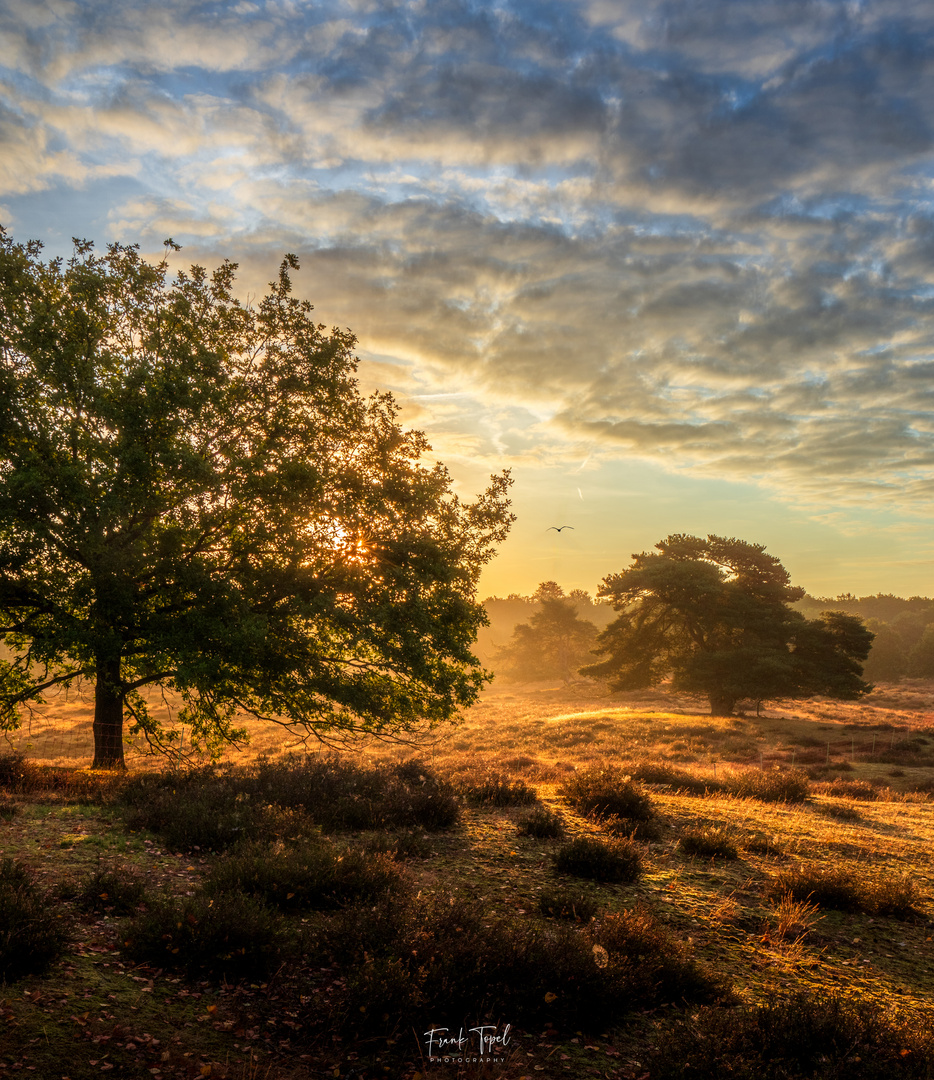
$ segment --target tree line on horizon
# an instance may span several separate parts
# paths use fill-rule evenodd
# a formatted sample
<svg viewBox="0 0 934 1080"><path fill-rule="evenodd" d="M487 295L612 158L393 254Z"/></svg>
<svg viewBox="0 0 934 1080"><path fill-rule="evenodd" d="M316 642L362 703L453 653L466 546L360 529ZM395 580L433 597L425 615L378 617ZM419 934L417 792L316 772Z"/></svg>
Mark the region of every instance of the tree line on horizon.
<svg viewBox="0 0 934 1080"><path fill-rule="evenodd" d="M506 596L488 596L483 602L491 625L480 632L485 649L484 659L494 667L498 676L515 681L532 681L560 676L566 682L579 678L579 668L589 661L591 643L614 616L612 603L578 587L567 592L555 581L546 581L530 594L511 593ZM934 679L934 599L919 595L904 598L891 593L879 593L860 596L847 592L836 596L818 597L807 593L790 606L811 618L825 610L831 609L858 616L874 635L869 654L863 666L863 676L869 683L897 682L904 678ZM534 624L530 622L553 599L570 601L578 618L592 626L587 632L577 629L577 640L588 647L573 654L578 666L549 664L533 659L519 659L527 632L522 632L516 642L509 641L518 625L540 625L541 614Z"/></svg>

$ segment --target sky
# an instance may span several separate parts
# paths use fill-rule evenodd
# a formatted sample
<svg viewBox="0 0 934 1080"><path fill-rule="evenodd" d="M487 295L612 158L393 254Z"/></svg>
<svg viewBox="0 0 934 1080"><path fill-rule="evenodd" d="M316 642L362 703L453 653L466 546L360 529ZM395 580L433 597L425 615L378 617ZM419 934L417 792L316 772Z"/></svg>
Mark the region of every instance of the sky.
<svg viewBox="0 0 934 1080"><path fill-rule="evenodd" d="M154 255L168 236L184 246L179 258L212 266L233 258L244 296L261 293L287 251L299 255L295 292L312 300L319 320L357 334L361 388L392 390L406 425L423 429L465 497L484 489L489 474L511 468L516 526L481 581L481 595L531 592L543 579L590 590L669 533L716 533L764 544L813 595L934 592L934 7L920 0L540 0L475 3L464 0L279 0L233 3L184 0L0 0L0 222L16 240L41 239L48 254L69 254L72 237L137 244Z"/></svg>

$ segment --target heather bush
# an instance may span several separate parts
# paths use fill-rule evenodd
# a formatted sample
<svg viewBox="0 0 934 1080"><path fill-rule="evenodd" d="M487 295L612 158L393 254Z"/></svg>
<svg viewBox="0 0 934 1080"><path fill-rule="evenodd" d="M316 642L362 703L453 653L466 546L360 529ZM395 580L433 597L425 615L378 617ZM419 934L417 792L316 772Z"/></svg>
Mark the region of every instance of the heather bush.
<svg viewBox="0 0 934 1080"><path fill-rule="evenodd" d="M679 837L678 846L684 855L708 858L723 858L729 860L738 859L739 853L735 836L732 830L723 827L709 826L710 827L688 829Z"/></svg>
<svg viewBox="0 0 934 1080"><path fill-rule="evenodd" d="M106 912L121 915L131 915L146 899L146 889L142 880L131 872L119 867L109 868L100 867L80 882L74 890L73 900L82 911Z"/></svg>
<svg viewBox="0 0 934 1080"><path fill-rule="evenodd" d="M574 922L589 923L598 913L598 904L584 893L561 889L545 889L539 895L537 900L539 912L546 917L562 919Z"/></svg>
<svg viewBox="0 0 934 1080"><path fill-rule="evenodd" d="M634 783L629 775L617 767L595 766L576 773L565 781L558 791L578 812L597 818L616 817L637 821L648 821L654 816L654 808L651 801L638 784Z"/></svg>
<svg viewBox="0 0 934 1080"><path fill-rule="evenodd" d="M400 885L400 869L388 855L369 854L358 850L343 850L326 840L321 839L290 846L277 845L272 848L257 841L215 863L205 884L205 894L214 897L239 891L280 910L314 909L326 910L364 899L371 900Z"/></svg>
<svg viewBox="0 0 934 1080"><path fill-rule="evenodd" d="M550 1023L561 1029L600 1031L634 1007L644 1008L666 1001L711 1001L722 992L718 982L693 966L681 947L659 931L651 943L646 935L627 935L608 923L590 932L554 924L499 920L482 914L469 904L440 897L399 902L392 898L361 913L348 909L318 933L318 959L327 958L339 968L342 980L330 1001L330 1013L323 997L310 1001L305 1021L309 1027L319 1026L324 1019L340 1029L383 1036L410 1026L413 1010L426 1015L472 1017L503 1016L515 1025Z"/></svg>
<svg viewBox="0 0 934 1080"><path fill-rule="evenodd" d="M922 1018L888 1020L876 1005L834 995L799 993L761 1005L746 1005L736 1008L703 1008L655 1031L656 1049L648 1063L652 1080L788 1080L927 1080L934 1071L934 1038Z"/></svg>
<svg viewBox="0 0 934 1080"><path fill-rule="evenodd" d="M62 908L38 887L32 874L23 863L9 858L0 859L0 983L11 982L27 975L43 973L64 951L69 939L66 923L62 916Z"/></svg>
<svg viewBox="0 0 934 1080"><path fill-rule="evenodd" d="M554 839L562 837L566 831L562 817L555 811L547 807L542 806L536 808L519 820L517 824L517 831L520 836L526 836L538 839Z"/></svg>
<svg viewBox="0 0 934 1080"><path fill-rule="evenodd" d="M120 935L123 951L131 960L164 968L182 969L192 977L259 978L269 973L278 963L282 938L281 924L275 914L260 902L238 891L210 895L204 893L157 902L151 908L128 920L121 927Z"/></svg>
<svg viewBox="0 0 934 1080"><path fill-rule="evenodd" d="M786 893L796 900L806 900L820 907L850 912L858 912L907 920L917 916L920 897L916 884L910 876L867 875L865 867L829 866L808 863L785 870L772 879L769 890L773 895Z"/></svg>
<svg viewBox="0 0 934 1080"><path fill-rule="evenodd" d="M523 778L514 778L499 772L491 771L482 776L461 779L457 786L459 792L468 802L496 806L526 806L538 803L538 794Z"/></svg>
<svg viewBox="0 0 934 1080"><path fill-rule="evenodd" d="M608 883L632 882L638 879L642 871L642 853L637 843L627 839L604 841L588 837L579 837L565 844L553 855L553 862L557 872Z"/></svg>
<svg viewBox="0 0 934 1080"><path fill-rule="evenodd" d="M766 771L751 769L727 775L723 781L723 789L726 793L739 798L751 798L765 802L804 802L809 794L809 782L806 774L798 770L783 771L776 769Z"/></svg>

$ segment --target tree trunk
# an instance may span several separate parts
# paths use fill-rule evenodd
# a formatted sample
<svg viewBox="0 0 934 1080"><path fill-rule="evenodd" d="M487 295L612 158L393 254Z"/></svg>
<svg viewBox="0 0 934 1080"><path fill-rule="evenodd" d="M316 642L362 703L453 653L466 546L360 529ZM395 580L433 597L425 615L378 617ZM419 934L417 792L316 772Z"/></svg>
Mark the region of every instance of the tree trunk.
<svg viewBox="0 0 934 1080"><path fill-rule="evenodd" d="M737 700L721 691L717 692L712 691L708 694L710 705L711 715L728 717L733 715L733 709Z"/></svg>
<svg viewBox="0 0 934 1080"><path fill-rule="evenodd" d="M92 769L125 769L123 738L123 695L120 674L120 657L98 661L93 729L95 751Z"/></svg>

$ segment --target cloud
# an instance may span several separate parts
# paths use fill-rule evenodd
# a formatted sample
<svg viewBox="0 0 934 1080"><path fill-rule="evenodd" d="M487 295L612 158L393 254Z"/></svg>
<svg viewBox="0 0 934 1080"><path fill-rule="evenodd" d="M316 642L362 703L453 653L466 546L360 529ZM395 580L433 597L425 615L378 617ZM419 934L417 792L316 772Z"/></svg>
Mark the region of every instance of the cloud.
<svg viewBox="0 0 934 1080"><path fill-rule="evenodd" d="M683 472L750 480L789 496L851 504L931 499L934 429L930 376L934 346L933 17L921 3L817 4L783 0L613 0L542 0L486 6L460 0L420 3L136 3L7 0L0 12L0 197L12 212L50 186L65 184L89 193L108 176L135 176L141 190L99 211L106 236L156 245L169 234L206 262L230 254L242 263L245 289L260 290L285 249L302 256L301 282L327 322L351 326L359 336L368 386L384 380L398 390L408 417L447 438L453 454L546 463L631 454ZM455 410L425 396L441 386L465 394Z"/></svg>

